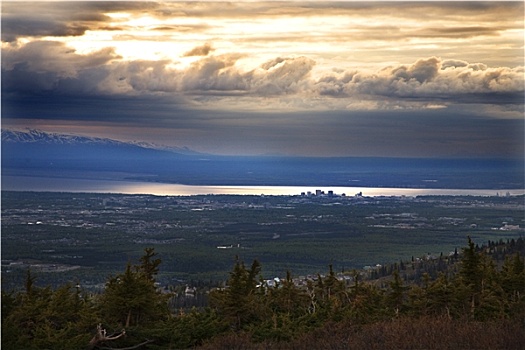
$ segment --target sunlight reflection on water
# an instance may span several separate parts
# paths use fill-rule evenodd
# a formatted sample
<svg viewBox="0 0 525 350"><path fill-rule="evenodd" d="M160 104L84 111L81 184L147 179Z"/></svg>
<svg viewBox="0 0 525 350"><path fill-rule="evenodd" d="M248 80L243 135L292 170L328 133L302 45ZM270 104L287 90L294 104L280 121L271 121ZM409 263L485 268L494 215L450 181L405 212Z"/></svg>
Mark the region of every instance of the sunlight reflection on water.
<svg viewBox="0 0 525 350"><path fill-rule="evenodd" d="M285 186L200 186L146 182L99 180L13 176L2 176L2 190L22 191L79 192L105 193L140 194L165 195L181 196L192 195L221 194L240 195L298 195L309 192L315 193L317 189L325 192L332 191L337 195L345 194L349 197L361 192L363 196L406 196L429 195L475 195L486 196L505 195L508 191L509 195L525 195L525 190L521 189L432 189L398 188L345 187Z"/></svg>

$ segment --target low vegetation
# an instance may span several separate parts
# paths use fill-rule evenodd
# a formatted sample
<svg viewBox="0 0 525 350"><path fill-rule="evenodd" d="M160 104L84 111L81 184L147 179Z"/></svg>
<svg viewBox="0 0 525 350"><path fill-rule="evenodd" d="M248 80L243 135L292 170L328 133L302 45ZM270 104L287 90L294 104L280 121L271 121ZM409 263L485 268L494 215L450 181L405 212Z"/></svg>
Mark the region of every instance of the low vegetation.
<svg viewBox="0 0 525 350"><path fill-rule="evenodd" d="M122 272L108 279L104 291L98 294L85 293L79 285L67 284L56 289L36 287L33 275L28 270L24 290L19 292L2 292L2 349L185 349L189 348L212 349L309 349L313 348L378 349L395 348L520 349L525 347L525 264L525 241L521 238L508 243L493 243L479 247L469 238L467 246L455 256L441 258L444 263L413 261L392 265L391 275L365 280L366 275L354 269L347 278L341 278L330 265L328 273L308 280L304 286L298 285L289 272L286 278L270 284L261 277L261 266L256 259L248 266L239 258L235 263L225 287L212 290L209 296L209 305L203 308L175 309L169 307L173 294L157 289L155 280L162 262L152 248L147 249L137 265L128 264Z"/></svg>

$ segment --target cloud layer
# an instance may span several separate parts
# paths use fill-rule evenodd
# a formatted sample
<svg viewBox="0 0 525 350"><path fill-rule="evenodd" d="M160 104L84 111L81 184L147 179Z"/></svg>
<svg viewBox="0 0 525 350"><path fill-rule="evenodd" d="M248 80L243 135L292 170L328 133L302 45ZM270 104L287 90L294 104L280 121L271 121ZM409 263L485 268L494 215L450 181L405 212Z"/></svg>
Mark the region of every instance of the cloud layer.
<svg viewBox="0 0 525 350"><path fill-rule="evenodd" d="M172 66L170 61L122 61L112 48L106 48L87 54L79 54L62 43L51 41L33 41L24 45L4 47L2 65L3 93L35 93L111 95L133 95L170 94L189 99L204 99L208 96L240 95L256 98L294 95L309 98L381 99L436 101L442 104L462 102L500 104L522 104L520 97L524 91L524 67L489 67L482 63L471 63L460 60L443 59L436 57L423 58L411 63L385 67L375 72L362 72L358 68L342 69L336 66L332 72L312 75L317 62L307 57L276 57L248 71L235 65L244 56L239 54L209 55L212 47L205 45L195 47L187 56L201 56L183 69Z"/></svg>
<svg viewBox="0 0 525 350"><path fill-rule="evenodd" d="M520 154L523 150L524 69L523 67L523 2L180 2L101 2L85 1L61 2L9 2L2 2L2 120L8 123L44 123L62 128L80 127L99 133L108 128L117 134L130 127L127 137L136 131L137 138L156 141L159 136L180 146L188 145L201 151L236 152L283 152L316 154L417 155L438 152L449 155L455 152L466 154Z"/></svg>

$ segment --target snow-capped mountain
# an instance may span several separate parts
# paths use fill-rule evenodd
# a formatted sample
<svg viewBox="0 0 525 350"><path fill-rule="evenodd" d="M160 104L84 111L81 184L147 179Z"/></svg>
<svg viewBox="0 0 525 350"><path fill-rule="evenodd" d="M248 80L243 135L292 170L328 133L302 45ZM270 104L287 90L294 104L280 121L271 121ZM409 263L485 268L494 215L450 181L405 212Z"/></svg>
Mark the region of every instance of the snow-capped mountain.
<svg viewBox="0 0 525 350"><path fill-rule="evenodd" d="M26 131L6 130L2 130L1 137L2 142L13 143L13 142L51 144L92 144L96 143L117 145L122 143L118 141L107 139L89 137L73 135L50 133L34 129L29 129Z"/></svg>
<svg viewBox="0 0 525 350"><path fill-rule="evenodd" d="M63 134L46 132L34 129L28 129L27 131L7 130L1 130L1 137L2 145L16 144L39 145L45 146L45 145L82 146L110 147L123 148L137 148L164 151L186 155L194 155L199 154L186 147L173 147L140 141L126 142L105 138L92 137L69 134Z"/></svg>
<svg viewBox="0 0 525 350"><path fill-rule="evenodd" d="M466 188L481 188L502 189L523 188L523 160L487 159L340 158L270 157L223 156L188 153L186 149L177 149L140 142L123 142L109 139L51 133L34 130L21 131L5 130L1 134L1 158L2 187L7 183L4 179L34 178L35 182L45 178L59 178L115 180L185 184L189 185L256 186L348 186L353 179L358 179L360 187Z"/></svg>
<svg viewBox="0 0 525 350"><path fill-rule="evenodd" d="M60 177L87 178L101 177L106 178L113 178L118 174L117 178L135 178L145 176L148 181L165 177L176 175L178 179L181 173L192 171L199 171L204 167L199 160L203 155L184 148L165 147L143 142L124 142L112 139L46 132L37 130L1 130L2 175Z"/></svg>
<svg viewBox="0 0 525 350"><path fill-rule="evenodd" d="M177 147L169 146L153 143L141 141L131 141L133 142L129 142L129 144L135 145L143 148L174 152L174 153L192 155L196 155L201 154L201 153L194 151L187 147Z"/></svg>

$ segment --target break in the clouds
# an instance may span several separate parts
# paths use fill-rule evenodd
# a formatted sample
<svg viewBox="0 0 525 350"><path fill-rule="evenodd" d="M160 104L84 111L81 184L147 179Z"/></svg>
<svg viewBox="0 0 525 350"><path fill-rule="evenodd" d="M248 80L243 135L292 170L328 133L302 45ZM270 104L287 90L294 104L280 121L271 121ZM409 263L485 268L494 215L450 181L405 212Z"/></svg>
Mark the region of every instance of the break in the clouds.
<svg viewBox="0 0 525 350"><path fill-rule="evenodd" d="M118 134L125 126L142 130L133 138L179 143L205 151L224 153L262 153L271 152L325 155L443 155L458 154L517 155L523 152L523 136L515 136L515 122L522 122L524 85L523 50L523 2L256 2L234 3L210 2L7 2L2 2L2 116L5 126L47 122L48 126L99 132L101 124L115 132L115 138L131 138L133 133ZM490 129L505 133L505 127L513 124L504 141L484 134ZM431 122L434 133L424 130L424 123L414 127L414 115ZM383 132L389 135L390 146L369 141ZM309 127L327 135L315 134L318 149L312 146ZM392 120L407 128L391 132ZM420 147L422 134L434 147ZM242 130L243 137L218 130ZM480 134L481 125L494 125ZM455 129L447 132L446 125L455 125ZM418 154L410 148L425 150Z"/></svg>

